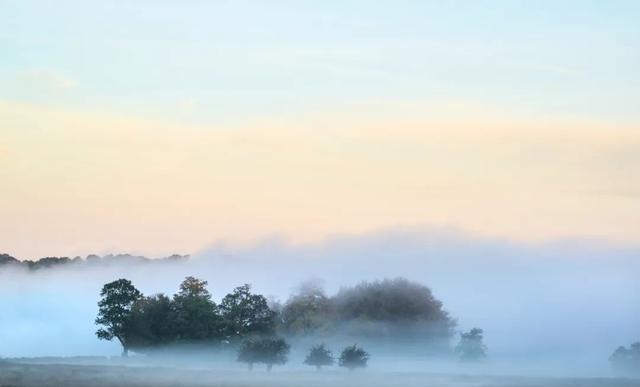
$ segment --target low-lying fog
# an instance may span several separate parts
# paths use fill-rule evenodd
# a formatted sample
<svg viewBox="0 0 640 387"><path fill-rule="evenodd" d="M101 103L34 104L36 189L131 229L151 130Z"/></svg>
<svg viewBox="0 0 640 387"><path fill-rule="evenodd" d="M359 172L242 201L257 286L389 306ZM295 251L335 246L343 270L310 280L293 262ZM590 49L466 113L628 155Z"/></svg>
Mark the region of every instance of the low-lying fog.
<svg viewBox="0 0 640 387"><path fill-rule="evenodd" d="M0 268L0 357L70 356L85 355L119 355L121 347L115 342L99 341L95 336L96 303L103 283L122 277L129 278L145 295L160 292L173 294L184 277L192 275L209 281L209 288L216 302L236 286L250 282L256 291L284 302L300 282L313 278L323 279L327 293L332 295L343 285L352 285L360 281L402 276L429 286L458 323L458 329L465 330L476 326L484 329L489 358L485 372L542 373L561 375L608 375L610 371L607 359L615 347L640 340L640 249L616 247L582 241L537 245L526 245L497 240L482 240L448 232L412 230L379 233L353 237L339 237L317 245L291 246L274 239L246 248L231 248L221 244L195 255L187 262L102 267L70 266L28 272L24 270ZM386 366L401 369L412 366L410 362L387 363L394 356L371 351L370 367L380 366L384 357ZM286 367L299 367L292 362ZM434 364L432 371L440 371Z"/></svg>

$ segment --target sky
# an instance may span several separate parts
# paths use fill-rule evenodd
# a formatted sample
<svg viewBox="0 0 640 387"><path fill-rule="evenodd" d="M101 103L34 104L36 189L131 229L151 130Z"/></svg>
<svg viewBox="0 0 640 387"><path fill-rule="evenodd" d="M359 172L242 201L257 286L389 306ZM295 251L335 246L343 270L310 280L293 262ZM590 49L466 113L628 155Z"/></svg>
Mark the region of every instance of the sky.
<svg viewBox="0 0 640 387"><path fill-rule="evenodd" d="M405 227L435 227L459 230L474 236L533 243L570 239L592 239L636 247L640 236L640 3L634 1L254 1L65 1L0 0L0 250L21 258L129 251L154 256L201 251L220 240L244 244L276 235L294 244L316 242L335 235L355 235Z"/></svg>

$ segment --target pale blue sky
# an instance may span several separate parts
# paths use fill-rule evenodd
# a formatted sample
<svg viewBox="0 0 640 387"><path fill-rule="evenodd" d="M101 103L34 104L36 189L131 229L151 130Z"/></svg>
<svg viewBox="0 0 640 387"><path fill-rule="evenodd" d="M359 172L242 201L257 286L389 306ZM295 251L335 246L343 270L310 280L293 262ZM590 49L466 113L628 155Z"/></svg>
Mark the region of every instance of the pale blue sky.
<svg viewBox="0 0 640 387"><path fill-rule="evenodd" d="M412 105L420 109L452 103L486 109L497 114L628 121L637 122L640 118L640 2L632 1L322 1L44 1L0 1L0 99L41 103L76 109L85 109L210 123L235 122L250 117L311 113L320 114L340 109L365 111L372 105L378 110Z"/></svg>

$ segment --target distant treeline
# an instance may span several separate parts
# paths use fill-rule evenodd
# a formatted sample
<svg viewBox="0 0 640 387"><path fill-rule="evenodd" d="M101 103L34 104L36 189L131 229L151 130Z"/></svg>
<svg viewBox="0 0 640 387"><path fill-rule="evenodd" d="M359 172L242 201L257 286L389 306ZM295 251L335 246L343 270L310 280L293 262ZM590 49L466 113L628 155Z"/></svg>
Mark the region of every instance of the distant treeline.
<svg viewBox="0 0 640 387"><path fill-rule="evenodd" d="M455 323L428 287L402 278L363 283L342 289L334 296L327 296L321 286L312 282L305 284L283 304L269 300L263 295L253 292L250 285L237 286L217 304L213 300L206 281L188 276L180 285L177 293L171 296L160 294L145 296L128 280L122 279L106 284L102 290L96 323L102 327L96 332L99 338L109 340L116 339L122 344L125 353L130 349L140 353L172 345L205 344L212 347L239 344L247 339L261 337L292 336L332 337L338 335L357 337L382 338L386 337L418 339L447 345L454 332Z"/></svg>
<svg viewBox="0 0 640 387"><path fill-rule="evenodd" d="M188 259L189 255L173 255L163 258L153 259L142 256L138 256L127 254L119 254L115 255L111 254L103 256L93 255L89 255L84 258L77 256L72 258L68 257L44 257L37 260L20 260L8 254L0 254L0 269L3 267L20 267L32 270L55 267L66 265L104 265L126 263L155 263L180 261Z"/></svg>

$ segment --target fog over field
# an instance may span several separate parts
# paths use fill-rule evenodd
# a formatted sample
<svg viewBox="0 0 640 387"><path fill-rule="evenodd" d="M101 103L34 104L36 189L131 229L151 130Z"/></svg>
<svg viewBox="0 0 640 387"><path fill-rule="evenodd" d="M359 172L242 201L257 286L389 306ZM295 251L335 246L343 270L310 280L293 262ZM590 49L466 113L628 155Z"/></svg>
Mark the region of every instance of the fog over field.
<svg viewBox="0 0 640 387"><path fill-rule="evenodd" d="M341 287L362 281L402 276L429 286L458 324L457 329L465 331L476 326L484 329L489 359L482 368L467 368L468 372L571 376L607 376L611 374L608 357L616 347L636 341L640 338L640 258L640 249L608 245L589 240L527 245L500 240L479 239L449 230L402 229L357 236L339 236L314 245L291 245L276 238L250 246L234 247L220 243L195 254L187 261L100 266L71 264L34 271L5 267L0 270L0 357L77 356L119 356L121 347L115 342L98 341L94 333L99 291L104 283L123 277L130 279L145 295L161 292L173 294L184 277L192 275L209 281L209 288L216 302L236 286L251 282L255 291L284 302L301 282L310 279L322 279L328 295L334 294ZM371 369L448 371L451 367L436 359L400 361L394 353L371 350ZM293 345L291 359L284 368L302 368Z"/></svg>

